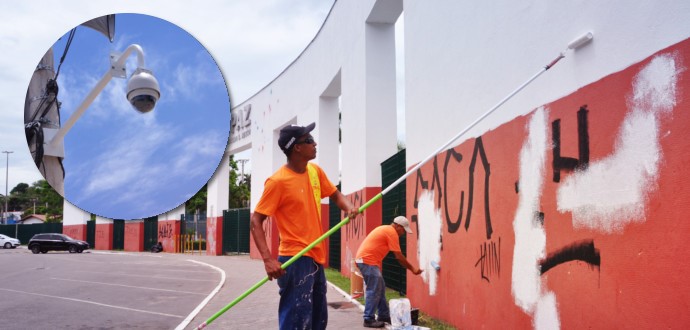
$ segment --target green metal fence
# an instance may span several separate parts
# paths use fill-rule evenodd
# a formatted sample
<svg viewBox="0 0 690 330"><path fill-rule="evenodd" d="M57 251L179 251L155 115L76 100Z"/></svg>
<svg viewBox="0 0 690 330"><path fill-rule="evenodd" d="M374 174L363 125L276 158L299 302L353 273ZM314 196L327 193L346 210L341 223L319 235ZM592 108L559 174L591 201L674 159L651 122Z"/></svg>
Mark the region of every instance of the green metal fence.
<svg viewBox="0 0 690 330"><path fill-rule="evenodd" d="M341 231L339 230L334 233L328 238L329 242L329 267L334 269L341 270ZM341 220L341 212L340 208L336 205L334 201L329 199L329 228L331 228L338 224ZM341 186L339 183L336 189L340 190Z"/></svg>
<svg viewBox="0 0 690 330"><path fill-rule="evenodd" d="M153 245L155 245L158 241L158 219L157 215L149 218L144 219L144 247L143 247L145 251L149 251Z"/></svg>
<svg viewBox="0 0 690 330"><path fill-rule="evenodd" d="M16 238L20 240L21 244L26 245L29 241L35 234L44 233L62 233L62 229L63 227L62 223L43 223L41 224L22 224L0 225L0 233L4 234L11 237Z"/></svg>
<svg viewBox="0 0 690 330"><path fill-rule="evenodd" d="M87 227L86 240L92 250L95 248L95 239L96 225L96 221L94 220L90 220L88 221L87 222Z"/></svg>
<svg viewBox="0 0 690 330"><path fill-rule="evenodd" d="M113 223L113 250L124 250L124 241L125 225L125 221L123 220L114 220Z"/></svg>
<svg viewBox="0 0 690 330"><path fill-rule="evenodd" d="M232 209L223 211L223 228L222 249L224 254L233 254L250 253L250 213L248 208L244 208L242 209Z"/></svg>
<svg viewBox="0 0 690 330"><path fill-rule="evenodd" d="M382 224L390 224L396 216L406 216L406 184L400 184L382 197ZM383 260L382 271L386 286L404 294L406 293L406 269L399 264L393 254L389 253ZM403 175L406 173L406 162L405 149L401 151L381 163L382 179L382 189L385 189ZM400 237L400 245L402 253L406 256L406 236Z"/></svg>

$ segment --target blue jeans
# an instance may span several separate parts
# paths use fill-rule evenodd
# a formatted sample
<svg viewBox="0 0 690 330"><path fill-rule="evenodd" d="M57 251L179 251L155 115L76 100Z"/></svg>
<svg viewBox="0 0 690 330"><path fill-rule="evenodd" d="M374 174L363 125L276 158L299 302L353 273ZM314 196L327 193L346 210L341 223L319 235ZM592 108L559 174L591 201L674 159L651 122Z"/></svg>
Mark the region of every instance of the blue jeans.
<svg viewBox="0 0 690 330"><path fill-rule="evenodd" d="M318 264L311 257L303 256L285 269L286 273L277 279L280 297L279 310L279 326L280 330L295 329L326 329L328 318L326 295L326 280L323 265ZM291 256L279 256L277 261L284 263L289 260Z"/></svg>
<svg viewBox="0 0 690 330"><path fill-rule="evenodd" d="M378 315L379 319L384 318L390 318L390 313L385 294L385 284L380 270L377 266L369 265L361 263L357 263L366 285L365 298L365 308L363 318L367 321L371 321L375 320L375 311L378 310Z"/></svg>

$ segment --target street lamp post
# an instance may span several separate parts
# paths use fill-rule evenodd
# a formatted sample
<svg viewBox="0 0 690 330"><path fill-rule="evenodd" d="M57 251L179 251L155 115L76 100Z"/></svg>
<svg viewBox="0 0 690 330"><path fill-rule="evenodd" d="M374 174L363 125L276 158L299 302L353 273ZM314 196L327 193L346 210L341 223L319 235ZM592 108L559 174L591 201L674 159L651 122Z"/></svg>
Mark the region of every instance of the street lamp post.
<svg viewBox="0 0 690 330"><path fill-rule="evenodd" d="M12 151L3 151L1 152L6 154L6 183L5 204L5 213L3 218L3 223L7 223L8 203L8 197L9 199L8 192L8 180L9 160L9 154L14 152Z"/></svg>
<svg viewBox="0 0 690 330"><path fill-rule="evenodd" d="M152 111L160 97L160 90L158 82L151 71L145 68L144 53L140 45L132 44L126 48L122 54L111 53L111 67L103 76L78 107L75 111L59 129L47 128L43 128L43 133L46 138L44 142L44 155L64 158L64 140L65 136L90 105L103 90L112 78L126 78L125 65L125 61L131 54L135 54L137 58L137 68L130 78L127 84L127 98L136 111L142 113L146 113Z"/></svg>

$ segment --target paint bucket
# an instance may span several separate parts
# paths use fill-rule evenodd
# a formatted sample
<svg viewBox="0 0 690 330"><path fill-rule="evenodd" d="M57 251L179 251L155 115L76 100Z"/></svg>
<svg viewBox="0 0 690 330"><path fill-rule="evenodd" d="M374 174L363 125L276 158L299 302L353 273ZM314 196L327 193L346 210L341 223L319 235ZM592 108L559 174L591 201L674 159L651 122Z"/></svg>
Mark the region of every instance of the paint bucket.
<svg viewBox="0 0 690 330"><path fill-rule="evenodd" d="M364 294L363 283L363 277L359 269L356 264L354 258L351 261L351 267L350 278L351 282L350 289L350 296L355 299L360 297Z"/></svg>
<svg viewBox="0 0 690 330"><path fill-rule="evenodd" d="M411 324L414 325L418 325L419 317L419 309L417 308L412 308L410 312L411 316Z"/></svg>
<svg viewBox="0 0 690 330"><path fill-rule="evenodd" d="M411 317L411 307L409 299L405 298L401 298L399 299L390 299L389 303L390 311L391 323L392 329L406 329L410 328L412 324Z"/></svg>

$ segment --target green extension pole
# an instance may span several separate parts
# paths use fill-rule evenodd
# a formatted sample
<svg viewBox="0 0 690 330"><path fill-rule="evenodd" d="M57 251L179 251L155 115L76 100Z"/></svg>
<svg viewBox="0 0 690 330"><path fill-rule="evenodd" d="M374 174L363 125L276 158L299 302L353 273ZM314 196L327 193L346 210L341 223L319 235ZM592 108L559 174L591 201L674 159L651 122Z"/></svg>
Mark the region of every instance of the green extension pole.
<svg viewBox="0 0 690 330"><path fill-rule="evenodd" d="M466 133L477 124L501 106L542 74L548 70L565 57L565 53L569 50L574 50L588 43L594 38L592 32L588 32L569 43L567 48L554 59L508 95L447 142L411 169L381 192L368 201L358 209L360 213L402 182L410 175L418 170L431 159L444 150ZM281 266L282 269L285 269L303 255L336 231L344 225L350 222L348 216L340 222ZM202 329L254 291L269 280L267 276L233 301L196 328Z"/></svg>
<svg viewBox="0 0 690 330"><path fill-rule="evenodd" d="M209 318L203 323L195 329L202 329L213 322L216 319L249 295L268 281L270 277L266 276L265 277L231 302ZM349 217L346 217L340 222L302 250L297 254L281 265L281 269L285 269L310 250L315 246L319 244L324 240L350 221ZM378 200L382 198L383 194L379 193L359 208L358 211L361 213Z"/></svg>

